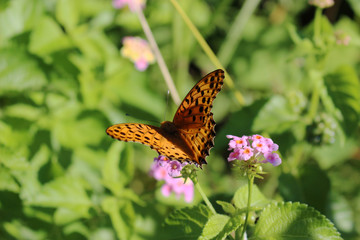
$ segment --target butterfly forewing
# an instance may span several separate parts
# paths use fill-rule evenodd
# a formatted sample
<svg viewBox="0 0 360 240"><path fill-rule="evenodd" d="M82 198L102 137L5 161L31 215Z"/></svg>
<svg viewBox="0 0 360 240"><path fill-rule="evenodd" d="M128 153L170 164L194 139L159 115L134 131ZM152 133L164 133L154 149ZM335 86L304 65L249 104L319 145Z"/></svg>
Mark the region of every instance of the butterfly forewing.
<svg viewBox="0 0 360 240"><path fill-rule="evenodd" d="M127 142L129 141L141 143L149 146L153 149L157 151L161 155L166 156L171 159L176 159L182 161L190 161L195 157L190 151L180 137L176 138L170 133L165 132L164 129L150 125L133 123L125 123L123 124L117 124L110 127L105 131L110 136L118 140Z"/></svg>
<svg viewBox="0 0 360 240"><path fill-rule="evenodd" d="M190 91L186 96L178 108L175 114L173 121L176 126L180 128L195 127L201 127L206 123L211 111L213 101L216 97L217 93L221 90L223 84L224 76L224 70L219 69L210 73L201 79Z"/></svg>
<svg viewBox="0 0 360 240"><path fill-rule="evenodd" d="M129 123L117 124L110 127L105 132L110 136L121 141L126 141L138 142L149 146L160 147L161 145L162 136L159 133L159 128L154 126L144 124Z"/></svg>

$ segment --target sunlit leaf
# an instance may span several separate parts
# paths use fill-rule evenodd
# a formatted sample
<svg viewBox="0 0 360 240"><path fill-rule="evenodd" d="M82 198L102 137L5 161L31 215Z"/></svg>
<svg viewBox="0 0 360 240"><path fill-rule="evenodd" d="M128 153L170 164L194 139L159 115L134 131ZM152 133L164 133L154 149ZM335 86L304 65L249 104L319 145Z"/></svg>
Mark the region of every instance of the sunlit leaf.
<svg viewBox="0 0 360 240"><path fill-rule="evenodd" d="M43 16L42 18L36 26L34 30L31 35L29 49L33 53L41 56L45 56L54 52L68 48L72 47L72 44L70 40L67 35L65 35L58 23L51 18L47 16Z"/></svg>
<svg viewBox="0 0 360 240"><path fill-rule="evenodd" d="M19 0L15 1L10 1L7 7L4 11L0 11L0 38L10 38L15 35L23 33L23 32L31 29L35 25L39 23L39 19L42 15L44 10L44 2L40 0L26 1L28 0Z"/></svg>
<svg viewBox="0 0 360 240"><path fill-rule="evenodd" d="M229 221L230 217L225 215L220 214L211 215L208 221L205 225L202 233L200 237L199 238L200 240L211 239L218 235L223 229L227 222Z"/></svg>
<svg viewBox="0 0 360 240"><path fill-rule="evenodd" d="M67 177L62 177L54 180L44 185L36 195L33 199L28 199L26 203L34 206L51 207L61 207L68 208L81 214L85 217L88 215L88 209L92 204L83 187L80 180L75 178Z"/></svg>
<svg viewBox="0 0 360 240"><path fill-rule="evenodd" d="M108 197L103 200L101 205L102 205L103 210L110 216L112 223L113 226L116 232L119 239L129 239L131 234L131 228L134 223L134 216L133 209L129 202L119 200L113 197Z"/></svg>
<svg viewBox="0 0 360 240"><path fill-rule="evenodd" d="M271 97L261 110L258 115L255 119L252 129L254 132L265 131L271 133L281 133L290 128L295 123L298 121L298 117L295 113L291 108L286 99L281 96L278 95Z"/></svg>
<svg viewBox="0 0 360 240"><path fill-rule="evenodd" d="M79 20L80 16L79 12L80 10L78 5L79 1L63 0L59 0L58 2L57 0L56 12L56 16L60 23L65 26L68 31L71 31L77 24Z"/></svg>
<svg viewBox="0 0 360 240"><path fill-rule="evenodd" d="M248 185L243 185L245 186L240 187L235 193L233 200L235 205L238 209L246 208L247 207L248 197ZM253 185L252 189L251 202L251 207L260 207L264 206L270 202L265 197L260 191L256 185Z"/></svg>
<svg viewBox="0 0 360 240"><path fill-rule="evenodd" d="M47 81L45 75L41 70L36 60L29 55L24 52L9 48L11 49L0 49L0 93L8 91L22 91L32 89L38 89L44 86Z"/></svg>
<svg viewBox="0 0 360 240"><path fill-rule="evenodd" d="M336 70L331 74L325 76L325 83L329 94L333 101L335 105L341 112L343 116L343 122L342 126L346 133L350 135L350 134L354 133L354 129L356 129L359 123L360 107L360 84L359 80L355 71L352 67L348 66L342 66Z"/></svg>
<svg viewBox="0 0 360 240"><path fill-rule="evenodd" d="M259 220L256 225L253 237L257 239L275 240L296 239L304 239L320 240L324 239L335 240L342 240L338 231L334 228L333 224L316 210L304 204L287 202L288 203L273 203L266 207L262 213Z"/></svg>
<svg viewBox="0 0 360 240"><path fill-rule="evenodd" d="M209 218L212 214L210 210L206 206L201 204L197 206L189 208L184 208L173 212L166 218L165 222L169 228L168 228L172 234L176 234L177 238L182 239L198 239L199 236L201 236L202 231Z"/></svg>

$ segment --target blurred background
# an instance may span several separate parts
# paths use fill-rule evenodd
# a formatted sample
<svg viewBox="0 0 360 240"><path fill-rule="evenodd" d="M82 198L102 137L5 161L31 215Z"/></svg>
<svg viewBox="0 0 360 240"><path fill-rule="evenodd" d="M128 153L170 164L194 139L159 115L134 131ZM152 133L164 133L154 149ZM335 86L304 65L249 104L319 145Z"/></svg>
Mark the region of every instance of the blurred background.
<svg viewBox="0 0 360 240"><path fill-rule="evenodd" d="M162 121L171 120L177 107L167 93L167 86L156 62L141 71L122 52L124 36L134 36L146 39L137 15L126 7L116 10L110 0L1 0L0 5L0 239L139 239L170 238L163 225L165 217L174 209L199 203L201 199L196 192L193 202L188 203L174 196L164 197L160 192L161 182L157 182L148 174L156 152L140 144L118 142L106 135L105 130L110 125L127 122L138 122L159 126ZM272 0L254 1L254 11L240 12L249 1L218 0L181 0L179 3L211 47L232 78L233 86L226 78L224 87L214 102L213 114L217 123L215 145L207 159L208 163L199 174L199 180L210 200L230 200L237 188L245 183L245 179L232 172L227 161L227 134L242 136L257 133L271 138L278 144L283 163L280 167L266 166L264 179L256 183L267 198L282 201L298 201L314 207L332 221L345 239L360 239L360 165L359 132L360 92L359 82L360 44L359 32L360 2L356 0L335 1L333 6L324 10L324 16L306 1L284 0ZM200 78L217 68L205 53L170 1L162 0L149 0L143 10L175 83L181 100ZM235 92L244 98L240 102Z"/></svg>

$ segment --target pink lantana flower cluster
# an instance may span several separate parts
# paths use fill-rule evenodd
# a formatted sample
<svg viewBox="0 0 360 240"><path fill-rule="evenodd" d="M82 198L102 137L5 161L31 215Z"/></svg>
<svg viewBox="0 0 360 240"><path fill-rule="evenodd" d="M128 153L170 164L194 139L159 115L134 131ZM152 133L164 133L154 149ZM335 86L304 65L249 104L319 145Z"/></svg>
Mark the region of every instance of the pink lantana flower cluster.
<svg viewBox="0 0 360 240"><path fill-rule="evenodd" d="M188 163L181 163L178 161L169 160L169 159L163 156L157 156L154 160L150 173L155 179L161 181L161 180L165 181L165 182L161 189L162 194L166 197L170 196L173 191L178 199L183 194L186 202L192 202L194 197L194 187L193 182L189 180L184 183L184 178L178 177L181 175L180 170Z"/></svg>
<svg viewBox="0 0 360 240"><path fill-rule="evenodd" d="M281 164L281 159L278 154L273 152L278 150L278 145L273 142L270 138L266 138L260 135L245 136L239 137L231 135L227 135L227 138L231 139L229 143L229 148L228 150L232 151L228 158L228 162L236 160L244 161L253 160L256 162L265 163L270 162L273 166L277 166Z"/></svg>
<svg viewBox="0 0 360 240"><path fill-rule="evenodd" d="M326 8L330 7L334 5L334 0L310 0L307 2L311 5L318 6L316 7L322 8Z"/></svg>
<svg viewBox="0 0 360 240"><path fill-rule="evenodd" d="M128 36L123 38L122 43L123 41L123 46L121 50L121 54L125 57L130 59L131 61L135 63L135 67L140 71L142 71L146 70L150 63L151 63L155 62L155 58L147 41L139 37L136 37Z"/></svg>
<svg viewBox="0 0 360 240"><path fill-rule="evenodd" d="M130 11L135 12L137 8L144 8L145 6L145 0L113 0L113 4L114 8L118 8L119 9L124 7L127 6L129 7Z"/></svg>
<svg viewBox="0 0 360 240"><path fill-rule="evenodd" d="M340 45L344 45L346 46L350 43L351 37L347 34L341 30L339 30L335 32L335 34L336 44Z"/></svg>

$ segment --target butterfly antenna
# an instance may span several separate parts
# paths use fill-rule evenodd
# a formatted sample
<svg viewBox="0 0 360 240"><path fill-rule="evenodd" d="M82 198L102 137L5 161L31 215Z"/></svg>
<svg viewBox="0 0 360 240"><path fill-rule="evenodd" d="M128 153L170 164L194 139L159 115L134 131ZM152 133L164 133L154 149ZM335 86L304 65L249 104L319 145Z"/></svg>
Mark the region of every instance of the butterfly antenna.
<svg viewBox="0 0 360 240"><path fill-rule="evenodd" d="M166 102L166 107L164 113L164 121L166 121L167 109L168 111L169 104L169 100L170 92L168 89L167 93Z"/></svg>

